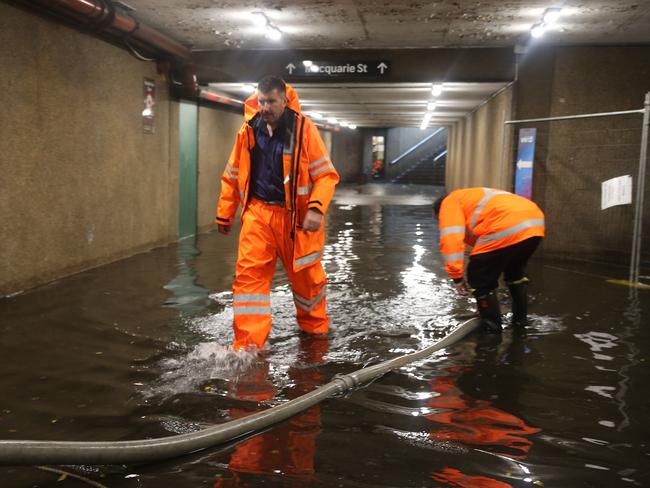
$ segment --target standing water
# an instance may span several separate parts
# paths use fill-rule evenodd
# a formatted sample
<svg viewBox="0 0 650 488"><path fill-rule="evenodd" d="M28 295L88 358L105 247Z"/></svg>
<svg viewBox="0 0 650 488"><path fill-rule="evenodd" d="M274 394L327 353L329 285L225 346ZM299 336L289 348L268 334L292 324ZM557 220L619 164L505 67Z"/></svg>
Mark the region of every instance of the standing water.
<svg viewBox="0 0 650 488"><path fill-rule="evenodd" d="M278 272L272 290L273 332L263 352L232 352L230 289L236 256L236 238L211 233L74 276L0 301L0 439L129 441L191 432L279 405L343 374L427 347L474 312L471 300L455 297L437 249L437 230L431 214L432 187L369 186L339 189L328 218L324 265L328 274L328 307L333 328L326 340L298 334L291 292L283 272ZM259 434L178 459L137 466L64 466L57 472L35 467L0 467L0 486L5 487L319 487L579 487L650 486L650 409L646 394L648 381L650 293L608 284L604 278L624 273L602 267L579 268L539 260L531 263L531 325L524 333L507 329L501 337L476 333L424 360L408 365L343 397L331 399Z"/></svg>

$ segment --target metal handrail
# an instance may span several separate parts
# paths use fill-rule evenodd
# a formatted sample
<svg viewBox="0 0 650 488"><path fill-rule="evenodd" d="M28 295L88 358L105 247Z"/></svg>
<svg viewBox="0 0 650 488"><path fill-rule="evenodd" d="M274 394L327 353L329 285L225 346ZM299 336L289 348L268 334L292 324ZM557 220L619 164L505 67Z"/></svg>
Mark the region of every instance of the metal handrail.
<svg viewBox="0 0 650 488"><path fill-rule="evenodd" d="M445 130L445 127L440 127L430 135L424 139L390 162L390 165L394 165L406 156L410 154L431 139L442 130Z"/></svg>

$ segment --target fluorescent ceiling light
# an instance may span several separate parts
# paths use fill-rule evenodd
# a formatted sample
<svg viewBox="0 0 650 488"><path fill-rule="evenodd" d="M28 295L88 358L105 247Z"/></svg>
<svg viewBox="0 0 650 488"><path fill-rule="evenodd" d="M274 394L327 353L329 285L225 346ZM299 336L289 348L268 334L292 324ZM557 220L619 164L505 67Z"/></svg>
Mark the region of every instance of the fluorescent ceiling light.
<svg viewBox="0 0 650 488"><path fill-rule="evenodd" d="M323 118L323 115L317 112L309 112L312 118L321 119Z"/></svg>
<svg viewBox="0 0 650 488"><path fill-rule="evenodd" d="M436 108L436 102L428 102L427 106L427 110L430 111L434 111Z"/></svg>
<svg viewBox="0 0 650 488"><path fill-rule="evenodd" d="M348 127L349 125L349 123L345 121L341 121L340 124L343 127Z"/></svg>
<svg viewBox="0 0 650 488"><path fill-rule="evenodd" d="M546 30L546 28L544 24L543 23L539 23L534 25L531 29L530 33L533 38L541 38L544 34Z"/></svg>
<svg viewBox="0 0 650 488"><path fill-rule="evenodd" d="M252 22L256 25L261 26L265 26L268 24L268 20L266 16L263 12L252 12L251 15Z"/></svg>
<svg viewBox="0 0 650 488"><path fill-rule="evenodd" d="M256 90L256 86L252 84L248 83L244 83L241 87L241 90L247 93L249 93Z"/></svg>
<svg viewBox="0 0 650 488"><path fill-rule="evenodd" d="M354 130L358 127L354 124L349 124L348 128Z"/></svg>
<svg viewBox="0 0 650 488"><path fill-rule="evenodd" d="M281 31L277 28L272 26L267 26L267 30L266 34L269 39L276 41L281 39L282 35Z"/></svg>
<svg viewBox="0 0 650 488"><path fill-rule="evenodd" d="M429 121L425 119L421 124L420 127L421 130L425 130L428 127Z"/></svg>
<svg viewBox="0 0 650 488"><path fill-rule="evenodd" d="M432 87L432 95L438 97L436 96L440 96L443 90L443 84L441 83L434 83Z"/></svg>
<svg viewBox="0 0 650 488"><path fill-rule="evenodd" d="M337 118L331 117L327 119L327 122L333 124L337 124L338 122Z"/></svg>
<svg viewBox="0 0 650 488"><path fill-rule="evenodd" d="M544 24L549 25L557 21L558 19L561 15L562 9L560 8L547 8L543 16L543 20Z"/></svg>

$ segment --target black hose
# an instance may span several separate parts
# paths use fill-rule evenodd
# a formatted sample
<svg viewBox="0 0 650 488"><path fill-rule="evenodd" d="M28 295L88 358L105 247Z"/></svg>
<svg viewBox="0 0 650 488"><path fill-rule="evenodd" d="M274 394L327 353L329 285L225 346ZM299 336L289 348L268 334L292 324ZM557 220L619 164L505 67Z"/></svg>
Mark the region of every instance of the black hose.
<svg viewBox="0 0 650 488"><path fill-rule="evenodd" d="M153 439L109 442L46 441L24 440L0 440L0 465L37 465L50 464L77 465L82 464L91 465L130 464L150 462L172 458L222 444L237 438L263 429L293 416L326 399L357 387L390 371L406 364L423 358L458 341L477 328L480 322L477 317L463 323L442 339L422 350L361 369L350 374L337 376L330 382L308 393L281 405L212 427L195 432Z"/></svg>

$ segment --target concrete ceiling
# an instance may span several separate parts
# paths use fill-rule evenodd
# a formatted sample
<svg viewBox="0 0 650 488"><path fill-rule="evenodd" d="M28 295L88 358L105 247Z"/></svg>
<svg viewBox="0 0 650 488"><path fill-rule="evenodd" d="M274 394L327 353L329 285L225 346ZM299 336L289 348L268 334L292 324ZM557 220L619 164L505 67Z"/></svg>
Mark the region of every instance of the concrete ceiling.
<svg viewBox="0 0 650 488"><path fill-rule="evenodd" d="M554 45L650 43L650 3L646 0L584 0L580 1L500 0L469 1L465 0L311 0L305 1L285 0L255 1L247 0L227 1L205 0L123 0L135 10L134 15L140 20L164 32L195 50L254 49L309 49L471 47L497 47L512 46L528 36L530 26L539 21L546 7L563 6L563 14L540 42ZM277 42L267 40L263 30L251 22L251 12L260 11L285 35Z"/></svg>
<svg viewBox="0 0 650 488"><path fill-rule="evenodd" d="M353 52L363 49L380 49L431 48L506 48L531 42L529 32L532 25L539 22L548 7L562 7L562 15L543 37L532 42L543 45L581 45L650 44L650 0L590 0L586 1L490 0L478 1L456 0L312 0L299 2L286 0L254 1L182 0L123 0L134 9L131 15L191 48L200 56L209 52L224 53L260 49L282 51L310 49ZM335 83L295 83L306 111L316 112L364 127L420 126L428 101L433 100L430 83ZM432 117L431 125L451 123L466 115L503 87L505 83L447 83ZM263 12L270 23L283 33L281 40L273 41L265 36L264 29L253 24L251 12ZM217 83L210 88L242 100L247 96L240 83Z"/></svg>

